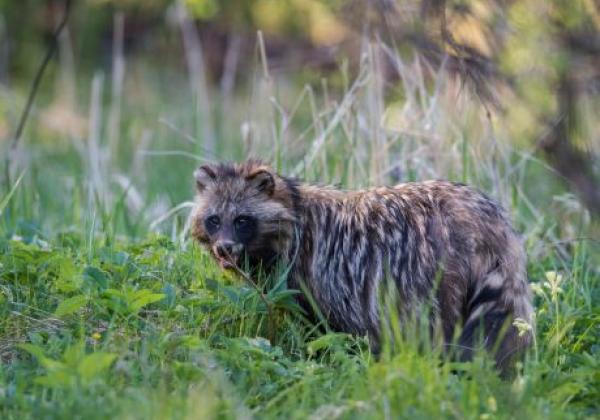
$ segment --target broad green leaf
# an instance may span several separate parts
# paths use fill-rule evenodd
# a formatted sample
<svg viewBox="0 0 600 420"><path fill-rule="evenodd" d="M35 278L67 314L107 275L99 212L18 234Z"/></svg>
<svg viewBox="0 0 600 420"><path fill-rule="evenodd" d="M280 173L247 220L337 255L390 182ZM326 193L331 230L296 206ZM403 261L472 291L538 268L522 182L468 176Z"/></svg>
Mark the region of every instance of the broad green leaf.
<svg viewBox="0 0 600 420"><path fill-rule="evenodd" d="M54 370L59 369L64 367L64 364L58 361L48 358L40 347L32 344L24 343L17 346L26 351L35 357L42 366L49 370Z"/></svg>
<svg viewBox="0 0 600 420"><path fill-rule="evenodd" d="M55 315L59 317L63 317L74 313L87 304L88 300L88 297L84 295L78 295L67 299L61 302L58 306L55 311Z"/></svg>
<svg viewBox="0 0 600 420"><path fill-rule="evenodd" d="M161 300L165 298L166 294L157 294L152 293L148 294L144 294L143 296L137 298L131 302L130 307L133 312L137 312L142 308L150 304Z"/></svg>
<svg viewBox="0 0 600 420"><path fill-rule="evenodd" d="M51 259L52 269L59 277L55 280L55 285L58 290L64 293L70 293L80 289L83 283L83 278L79 275L72 258L61 255L57 255Z"/></svg>
<svg viewBox="0 0 600 420"><path fill-rule="evenodd" d="M46 357L41 347L37 346L33 344L25 343L23 343L18 345L19 348L26 351L35 357L39 359Z"/></svg>
<svg viewBox="0 0 600 420"><path fill-rule="evenodd" d="M96 267L92 266L87 266L85 269L83 274L84 280L102 290L107 289L109 285L109 281L110 279L108 274L100 269Z"/></svg>
<svg viewBox="0 0 600 420"><path fill-rule="evenodd" d="M88 382L98 376L103 371L109 368L117 356L116 354L101 352L95 352L84 357L80 363L77 370L81 378L84 382Z"/></svg>
<svg viewBox="0 0 600 420"><path fill-rule="evenodd" d="M66 365L73 368L77 367L85 353L84 342L78 342L66 348L63 354L63 360Z"/></svg>
<svg viewBox="0 0 600 420"><path fill-rule="evenodd" d="M205 285L206 289L207 289L214 292L218 292L222 286L220 283L215 280L211 278L206 278L205 281Z"/></svg>
<svg viewBox="0 0 600 420"><path fill-rule="evenodd" d="M117 298L125 300L126 299L126 295L122 292L118 290L110 288L111 289L106 289L103 293L104 296L113 298Z"/></svg>
<svg viewBox="0 0 600 420"><path fill-rule="evenodd" d="M66 370L57 370L50 372L44 376L40 376L34 379L34 382L44 386L55 388L64 387L73 384L75 377Z"/></svg>

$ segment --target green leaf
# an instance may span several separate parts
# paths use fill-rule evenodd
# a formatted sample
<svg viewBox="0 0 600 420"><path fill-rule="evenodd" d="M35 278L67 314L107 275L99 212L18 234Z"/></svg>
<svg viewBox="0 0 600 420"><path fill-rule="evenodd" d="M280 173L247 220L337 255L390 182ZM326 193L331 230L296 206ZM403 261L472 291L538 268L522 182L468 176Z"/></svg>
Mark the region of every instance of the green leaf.
<svg viewBox="0 0 600 420"><path fill-rule="evenodd" d="M115 289L109 288L111 289L107 289L101 294L106 297L121 299L124 300L127 298L125 293L122 292L116 289Z"/></svg>
<svg viewBox="0 0 600 420"><path fill-rule="evenodd" d="M41 347L28 343L18 344L19 348L26 351L35 357L42 366L49 370L56 370L64 367L64 364L58 361L46 357Z"/></svg>
<svg viewBox="0 0 600 420"><path fill-rule="evenodd" d="M84 279L79 275L72 258L61 255L55 255L49 262L52 268L52 271L58 275L54 283L56 289L63 293L71 293L81 288Z"/></svg>
<svg viewBox="0 0 600 420"><path fill-rule="evenodd" d="M137 312L138 311L145 306L163 299L167 296L161 293L161 294L150 293L148 294L145 293L141 296L136 298L130 303L130 307L133 312Z"/></svg>
<svg viewBox="0 0 600 420"><path fill-rule="evenodd" d="M45 355L41 347L37 346L33 344L25 343L21 344L19 344L18 347L26 351L38 359L45 358Z"/></svg>
<svg viewBox="0 0 600 420"><path fill-rule="evenodd" d="M95 352L84 357L77 369L82 381L88 382L98 376L103 371L109 368L117 356L116 354L101 352Z"/></svg>
<svg viewBox="0 0 600 420"><path fill-rule="evenodd" d="M292 298L300 293L300 291L292 289L287 289L289 290L285 290L274 293L273 292L269 292L268 297L275 303L291 298Z"/></svg>
<svg viewBox="0 0 600 420"><path fill-rule="evenodd" d="M220 283L215 280L211 278L206 278L205 281L205 288L213 292L219 292L220 288L222 287Z"/></svg>
<svg viewBox="0 0 600 420"><path fill-rule="evenodd" d="M333 347L339 346L349 338L348 334L342 333L328 333L314 340L309 343L307 349L310 354L314 354L319 351L325 349L329 349Z"/></svg>
<svg viewBox="0 0 600 420"><path fill-rule="evenodd" d="M77 342L66 348L63 354L63 360L66 366L73 368L75 368L79 365L80 361L85 354L85 344L82 342Z"/></svg>
<svg viewBox="0 0 600 420"><path fill-rule="evenodd" d="M84 280L100 289L100 290L104 290L108 288L109 284L109 275L105 272L98 268L93 266L87 266L85 269L83 274Z"/></svg>
<svg viewBox="0 0 600 420"><path fill-rule="evenodd" d="M55 388L64 387L70 385L74 383L74 376L69 374L66 370L58 370L49 373L44 376L35 377L34 382L43 386L51 387Z"/></svg>
<svg viewBox="0 0 600 420"><path fill-rule="evenodd" d="M88 300L88 297L84 295L78 295L67 299L61 302L58 306L55 311L55 315L59 317L63 317L74 313L87 304Z"/></svg>

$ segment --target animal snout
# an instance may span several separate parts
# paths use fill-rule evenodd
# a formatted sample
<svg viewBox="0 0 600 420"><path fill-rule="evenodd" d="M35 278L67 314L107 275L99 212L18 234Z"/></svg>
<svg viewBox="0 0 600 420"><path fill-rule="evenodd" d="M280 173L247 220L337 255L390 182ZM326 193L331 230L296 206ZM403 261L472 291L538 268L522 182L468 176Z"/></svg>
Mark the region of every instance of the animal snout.
<svg viewBox="0 0 600 420"><path fill-rule="evenodd" d="M228 258L235 257L239 254L240 248L235 242L231 241L223 241L215 244L215 252L218 257L227 259Z"/></svg>

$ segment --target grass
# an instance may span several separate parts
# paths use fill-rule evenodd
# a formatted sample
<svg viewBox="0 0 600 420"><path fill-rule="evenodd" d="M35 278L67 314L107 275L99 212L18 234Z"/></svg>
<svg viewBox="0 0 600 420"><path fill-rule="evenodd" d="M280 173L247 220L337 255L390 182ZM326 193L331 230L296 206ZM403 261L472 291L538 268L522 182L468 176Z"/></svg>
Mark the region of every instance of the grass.
<svg viewBox="0 0 600 420"><path fill-rule="evenodd" d="M507 418L526 416L534 418L591 418L598 415L600 373L598 334L600 277L591 271L587 246L577 246L575 258L558 268L552 259L530 265L530 271L546 277L545 281L534 283L538 315L537 346L523 366L523 372L512 382L504 382L491 372L491 362L482 357L461 366L442 364L436 351L423 349L407 340L374 361L362 339L341 334L316 332L299 315L283 290L268 295L275 308L275 328L269 328L269 315L257 291L221 274L206 254L193 245L184 249L161 235L128 246L93 240L89 250L86 238L64 234L51 245L27 240L3 240L0 264L2 280L1 320L3 369L0 378L1 418L71 418L75 413L82 418L128 417L135 418L271 417L314 418L334 417Z"/></svg>
<svg viewBox="0 0 600 420"><path fill-rule="evenodd" d="M187 82L158 83L168 70L150 70L143 63L129 62L127 69L121 90L107 96L103 74L79 78L89 105L58 101L48 86L47 100L33 114L21 152L11 161L13 174L25 173L0 198L0 417L4 419L39 418L463 418L598 418L600 409L600 279L597 229L579 204L524 142L515 141L501 116L488 117L482 106L454 83L417 59L396 61L403 87L388 92L375 68L378 45L367 47L358 73L324 83L297 86L287 75L272 75L265 62L235 97L211 91L210 116L199 102L207 91L188 91ZM249 154L263 156L285 173L349 187L438 177L472 183L505 203L526 240L537 315L536 343L513 381L500 381L484 354L465 364L442 363L438 350L409 336L387 347L379 361L372 357L363 338L321 330L306 321L283 282L273 279L264 286L267 303L255 289L231 274L220 271L206 253L187 239L187 212L192 193L191 173L202 159L244 157ZM57 128L48 123L51 110L70 113ZM208 120L219 141L214 143L202 137ZM21 103L16 91L2 96ZM79 132L79 121L89 128Z"/></svg>

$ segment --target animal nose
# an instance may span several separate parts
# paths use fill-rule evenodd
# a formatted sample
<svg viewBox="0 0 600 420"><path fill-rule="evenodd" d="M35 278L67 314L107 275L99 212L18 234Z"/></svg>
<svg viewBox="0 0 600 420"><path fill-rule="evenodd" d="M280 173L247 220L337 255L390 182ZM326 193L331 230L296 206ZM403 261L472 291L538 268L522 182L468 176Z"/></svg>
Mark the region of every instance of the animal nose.
<svg viewBox="0 0 600 420"><path fill-rule="evenodd" d="M226 241L228 242L222 242L216 245L216 251L219 257L223 258L227 258L233 255L233 248L235 244L236 243L232 242Z"/></svg>

